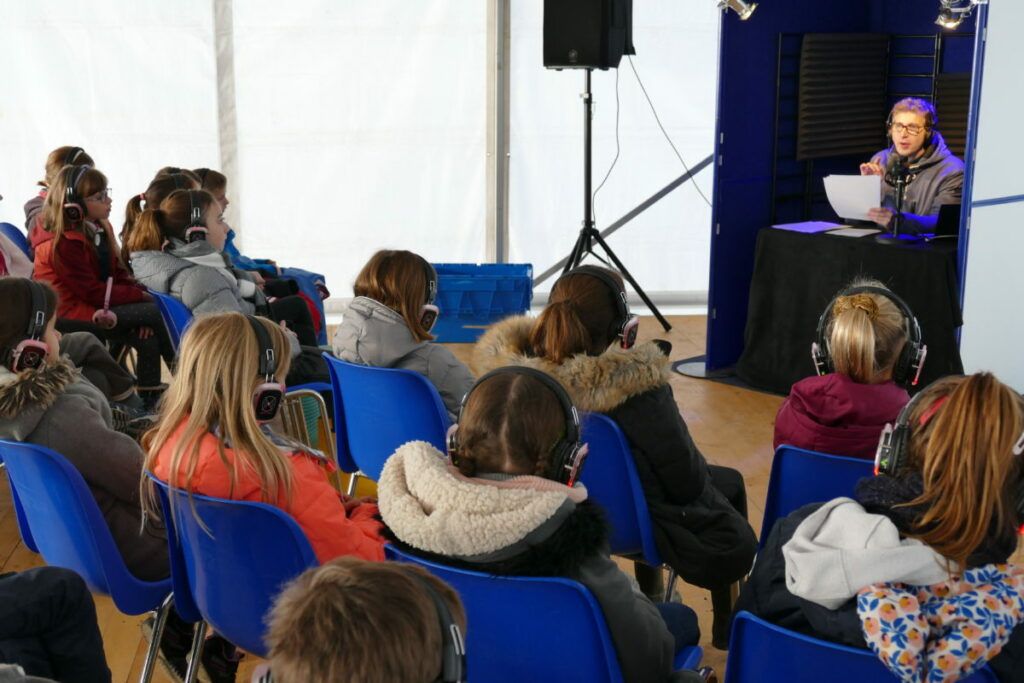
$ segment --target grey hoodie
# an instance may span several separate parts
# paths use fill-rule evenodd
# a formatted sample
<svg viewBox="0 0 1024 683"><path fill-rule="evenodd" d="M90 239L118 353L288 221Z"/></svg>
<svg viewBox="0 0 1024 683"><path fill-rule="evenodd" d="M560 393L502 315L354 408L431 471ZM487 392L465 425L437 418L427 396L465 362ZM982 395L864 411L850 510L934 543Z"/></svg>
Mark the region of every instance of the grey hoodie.
<svg viewBox="0 0 1024 683"><path fill-rule="evenodd" d="M166 251L141 251L133 253L131 257L132 269L137 280L150 289L171 295L183 302L195 315L235 311L250 314L255 313L256 305L242 296L238 283L239 273L229 273L224 269L196 263L188 259L205 260L218 253L213 247L204 241L197 241L188 244L172 239ZM262 294L257 291L256 296L262 298Z"/></svg>
<svg viewBox="0 0 1024 683"><path fill-rule="evenodd" d="M332 344L336 356L348 362L377 367L407 369L423 374L437 389L450 416L455 419L462 398L475 381L468 369L447 348L424 341L416 341L401 315L380 303L367 297L356 297L343 314L343 320L335 332Z"/></svg>
<svg viewBox="0 0 1024 683"><path fill-rule="evenodd" d="M782 548L787 589L794 595L832 610L837 609L863 588L876 583L899 582L914 585L931 585L949 580L945 559L928 546L915 539L901 538L898 529L887 516L867 513L860 504L848 498L837 498L823 505L800 524L791 538Z"/></svg>
<svg viewBox="0 0 1024 683"><path fill-rule="evenodd" d="M934 131L931 141L925 149L924 155L909 165L910 175L906 188L902 207L904 232L914 234L934 231L940 206L950 204L961 205L964 168L964 163L949 150L942 136L938 131ZM896 162L897 156L893 147L877 152L870 161L879 164L888 171ZM895 187L882 180L883 195L882 206L895 209Z"/></svg>

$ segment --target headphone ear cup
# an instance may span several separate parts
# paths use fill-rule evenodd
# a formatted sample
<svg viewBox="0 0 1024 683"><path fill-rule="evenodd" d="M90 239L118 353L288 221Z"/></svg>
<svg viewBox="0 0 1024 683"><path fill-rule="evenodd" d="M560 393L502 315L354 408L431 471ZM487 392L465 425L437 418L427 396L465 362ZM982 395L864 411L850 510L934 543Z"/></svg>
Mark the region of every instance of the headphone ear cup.
<svg viewBox="0 0 1024 683"><path fill-rule="evenodd" d="M13 351L11 363L9 367L15 373L19 373L25 370L34 369L41 367L49 353L49 348L46 343L36 339L26 339L19 343Z"/></svg>
<svg viewBox="0 0 1024 683"><path fill-rule="evenodd" d="M73 223L80 223L84 218L85 213L83 209L80 205L73 203L66 203L63 207L65 219Z"/></svg>
<svg viewBox="0 0 1024 683"><path fill-rule="evenodd" d="M450 461L454 466L459 466L459 446L457 433L458 429L458 423L450 425L446 436L447 452Z"/></svg>
<svg viewBox="0 0 1024 683"><path fill-rule="evenodd" d="M267 382L263 382L253 391L253 405L257 421L261 423L270 422L275 418L284 399L285 387L281 383Z"/></svg>

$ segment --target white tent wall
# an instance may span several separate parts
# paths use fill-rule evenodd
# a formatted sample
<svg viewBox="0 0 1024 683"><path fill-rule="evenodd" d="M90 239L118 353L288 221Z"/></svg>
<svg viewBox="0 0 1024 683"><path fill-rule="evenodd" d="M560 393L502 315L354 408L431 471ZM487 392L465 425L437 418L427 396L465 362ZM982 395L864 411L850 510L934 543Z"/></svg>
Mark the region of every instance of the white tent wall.
<svg viewBox="0 0 1024 683"><path fill-rule="evenodd" d="M1019 87L1020 41L1017 29L1024 21L1024 5L1006 0L989 4L980 104L978 114L972 205L965 280L964 320L961 351L965 372L991 371L1020 392L1024 392L1024 361L1020 341L1024 336L1024 318L1021 314L1020 296L1024 291L1024 271L1020 266L1020 256L1024 251L1024 180L1019 170L1019 161L1024 150L1018 130L1019 113L1024 107L1024 94Z"/></svg>
<svg viewBox="0 0 1024 683"><path fill-rule="evenodd" d="M534 263L536 275L569 254L583 218L583 71L543 69L543 2L512 2L511 59L510 261ZM690 2L647 0L634 3L633 37L637 52L633 61L662 122L686 163L691 167L712 153L717 79L719 12L712 1ZM620 158L595 202L596 227L604 229L685 171L657 125L626 56L617 70L594 71L593 187L597 188L615 156L615 79L619 79L619 122ZM706 302L710 241L710 208L690 183L686 183L609 237L610 246L647 292L681 303ZM711 167L707 167L694 178L706 197L711 200ZM536 287L542 302L554 279Z"/></svg>
<svg viewBox="0 0 1024 683"><path fill-rule="evenodd" d="M157 169L167 164L216 165L219 159L213 19L209 0L169 3L159 0L77 2L73 0L48 0L36 2L0 2L0 81L5 95L0 99L0 195L0 220L24 226L23 203L36 194L48 152L62 145L80 145L93 157L115 191L111 221L119 230L128 197L143 190Z"/></svg>

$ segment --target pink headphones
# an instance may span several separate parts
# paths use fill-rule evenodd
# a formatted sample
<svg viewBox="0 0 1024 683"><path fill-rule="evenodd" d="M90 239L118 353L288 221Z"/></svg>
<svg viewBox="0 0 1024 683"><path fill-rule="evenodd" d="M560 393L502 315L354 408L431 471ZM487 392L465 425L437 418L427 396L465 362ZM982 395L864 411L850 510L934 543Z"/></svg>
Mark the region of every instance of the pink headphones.
<svg viewBox="0 0 1024 683"><path fill-rule="evenodd" d="M276 358L272 342L269 333L257 317L247 315L246 317L256 336L259 347L259 375L264 379L255 389L252 396L255 415L258 422L262 423L272 421L277 413L283 400L286 387L275 379Z"/></svg>
<svg viewBox="0 0 1024 683"><path fill-rule="evenodd" d="M43 365L50 349L47 344L41 340L46 328L46 306L45 297L42 286L33 280L25 280L29 287L32 304L32 310L26 334L27 338L21 341L11 352L8 367L12 372L19 373L25 370L38 368Z"/></svg>

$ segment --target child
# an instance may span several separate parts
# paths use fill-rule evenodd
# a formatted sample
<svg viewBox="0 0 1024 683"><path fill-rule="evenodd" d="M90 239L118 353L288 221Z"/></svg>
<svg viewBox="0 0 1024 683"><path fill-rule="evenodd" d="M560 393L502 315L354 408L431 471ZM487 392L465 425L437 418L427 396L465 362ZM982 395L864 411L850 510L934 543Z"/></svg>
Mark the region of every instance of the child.
<svg viewBox="0 0 1024 683"><path fill-rule="evenodd" d="M125 211L125 220L120 237L122 245L121 250L122 261L126 266L130 264L130 252L127 246L131 240L130 235L143 210L142 203L145 202L147 207L156 208L160 206L161 202L175 190L183 189L187 190L200 189L197 182L188 175L179 173L175 174L157 174L144 192L134 196L128 201Z"/></svg>
<svg viewBox="0 0 1024 683"><path fill-rule="evenodd" d="M290 362L289 343L284 331L271 321L231 312L198 317L183 336L176 375L162 402L159 425L142 440L148 451L145 467L161 479L187 491L214 497L263 502L278 506L293 517L306 534L321 563L345 554L372 560L383 560L383 546L375 503L341 499L326 478L335 467L320 454L271 432L262 422L273 418L273 414L257 413L264 401L254 404L258 392L261 398L273 399L267 390L280 391L276 378L286 376ZM154 511L151 495L145 499L146 509ZM268 351L274 361L266 363Z"/></svg>
<svg viewBox="0 0 1024 683"><path fill-rule="evenodd" d="M634 346L638 320L629 313L621 277L611 270L585 265L561 276L552 289L548 304L538 318L516 317L497 323L483 335L474 351L473 369L480 373L505 365L524 365L544 370L560 380L581 410L604 413L620 426L628 440L652 518L657 546L662 558L686 581L711 589L714 618L712 643L723 650L727 645L732 602L730 585L748 573L756 548L756 538L746 518L746 493L742 475L732 468L708 465L689 433L668 383L668 358L653 341ZM634 570L644 592L650 597L663 595L662 571L637 562Z"/></svg>
<svg viewBox="0 0 1024 683"><path fill-rule="evenodd" d="M838 294L822 314L812 351L818 374L795 383L789 396L779 409L775 424L774 447L785 444L825 453L870 459L874 457L879 433L887 422L892 422L910 397L903 386L915 381L925 354L917 321L900 298L876 281L858 281Z"/></svg>
<svg viewBox="0 0 1024 683"><path fill-rule="evenodd" d="M795 631L857 647L871 646L903 680L920 680L931 669L929 680L947 680L982 664L987 659L1001 680L1019 680L1024 668L1024 629L1017 625L1024 616L1024 569L1005 564L1018 546L1017 528L1024 520L1024 486L1021 457L1024 452L1024 403L1021 396L988 373L941 379L919 393L901 412L894 427L887 424L878 450L878 476L860 480L854 500L846 498L806 506L775 523L736 607Z"/></svg>
<svg viewBox="0 0 1024 683"><path fill-rule="evenodd" d="M55 329L57 297L49 286L21 278L1 278L0 286L0 438L45 446L63 455L81 473L97 502L128 568L141 580L159 580L169 574L166 537L162 528L147 526L143 531L138 489L144 455L138 444L129 437L113 430L110 406L101 392L82 377L69 361L59 357L60 334ZM42 313L43 324L38 326L34 323L37 313Z"/></svg>
<svg viewBox="0 0 1024 683"><path fill-rule="evenodd" d="M37 183L42 188L37 195L25 203L24 209L26 218L25 225L31 252L35 241L37 231L43 230L43 207L49 189L64 166L77 165L94 166L94 160L81 147L73 146L63 146L54 150L48 155L45 167L45 178Z"/></svg>
<svg viewBox="0 0 1024 683"><path fill-rule="evenodd" d="M336 355L345 361L377 367L410 369L424 375L437 389L450 416L454 417L462 398L474 382L469 370L445 347L428 343L434 338L429 333L439 311L433 304L437 289L437 277L432 266L423 257L408 251L382 250L374 254L358 275L354 287L355 299L350 303L334 336L333 347Z"/></svg>
<svg viewBox="0 0 1024 683"><path fill-rule="evenodd" d="M111 202L106 178L100 171L87 166L67 166L57 176L50 188L44 209L44 230L37 232L35 246L35 278L52 284L60 295L59 317L64 320L63 331L85 329L103 338L124 342L134 347L138 354L137 372L141 391L156 392L160 391L161 357L170 364L173 360L173 349L158 309L144 289L127 272L118 260L111 228L106 220L110 212Z"/></svg>
<svg viewBox="0 0 1024 683"><path fill-rule="evenodd" d="M463 634L466 628L466 618L458 594L442 581L416 565L393 562L374 563L351 558L338 558L320 567L307 570L284 589L276 600L271 616L268 637L272 675L264 673L260 683L304 683L308 681L346 681L350 683L432 683L441 679L443 650L454 637L441 629L442 623L456 625Z"/></svg>
<svg viewBox="0 0 1024 683"><path fill-rule="evenodd" d="M586 446L579 441L579 424L567 394L553 378L533 369L510 366L483 376L467 395L456 427L449 433L449 460L426 442L405 443L386 461L378 485L381 515L398 547L435 561L497 575L567 577L585 584L602 607L625 681L666 681L672 673L673 653L700 640L695 614L687 607L676 603L655 605L633 588L608 555L608 530L599 508L587 501L587 490L574 481L586 456Z"/></svg>

